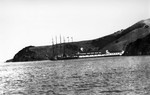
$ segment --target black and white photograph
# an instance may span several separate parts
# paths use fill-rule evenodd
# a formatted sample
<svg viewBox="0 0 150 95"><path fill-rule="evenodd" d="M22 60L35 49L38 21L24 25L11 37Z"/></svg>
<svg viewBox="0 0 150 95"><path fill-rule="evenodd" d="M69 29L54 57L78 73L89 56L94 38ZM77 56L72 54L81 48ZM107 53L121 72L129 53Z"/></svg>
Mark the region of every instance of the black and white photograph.
<svg viewBox="0 0 150 95"><path fill-rule="evenodd" d="M0 0L0 95L150 95L150 0Z"/></svg>

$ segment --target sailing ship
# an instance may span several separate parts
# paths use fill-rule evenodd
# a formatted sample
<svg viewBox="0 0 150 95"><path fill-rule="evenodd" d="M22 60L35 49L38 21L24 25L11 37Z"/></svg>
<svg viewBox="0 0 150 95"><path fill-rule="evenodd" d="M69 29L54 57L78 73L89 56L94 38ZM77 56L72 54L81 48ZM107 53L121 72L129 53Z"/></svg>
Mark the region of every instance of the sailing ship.
<svg viewBox="0 0 150 95"><path fill-rule="evenodd" d="M76 52L78 53L72 54L67 54L66 52L65 43L66 45L65 41L65 37L64 39L64 43L61 43L61 35L60 38L60 44L57 44L57 36L56 38L56 42L55 46L52 38L52 43L53 57L52 56L51 60L63 60L72 59L87 58L103 57L116 56L120 56L124 54L124 53L123 49L122 51L114 52L109 52L109 50L105 50L107 51L104 53L98 52L100 51L90 52L81 52L83 51L83 47L80 48L80 51ZM69 43L69 40L68 41ZM73 43L73 40L72 41Z"/></svg>

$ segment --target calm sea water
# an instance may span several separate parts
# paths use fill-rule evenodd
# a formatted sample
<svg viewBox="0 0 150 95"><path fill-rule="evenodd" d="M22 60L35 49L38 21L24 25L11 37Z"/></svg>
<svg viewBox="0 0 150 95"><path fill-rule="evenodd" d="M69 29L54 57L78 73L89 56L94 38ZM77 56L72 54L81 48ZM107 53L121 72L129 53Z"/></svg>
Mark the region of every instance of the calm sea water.
<svg viewBox="0 0 150 95"><path fill-rule="evenodd" d="M79 63L79 61L66 61L52 62L48 61L38 62L13 63L4 63L0 64L0 95L144 95L149 94L150 88L150 71L149 67L150 67L148 64L139 66L135 65L135 67L130 65L131 66L126 66L124 65L122 66L117 63L116 62L117 66L111 61L110 60L106 61L109 64L104 65L100 62L92 61L82 61L82 59ZM114 64L113 66L110 66L110 64Z"/></svg>

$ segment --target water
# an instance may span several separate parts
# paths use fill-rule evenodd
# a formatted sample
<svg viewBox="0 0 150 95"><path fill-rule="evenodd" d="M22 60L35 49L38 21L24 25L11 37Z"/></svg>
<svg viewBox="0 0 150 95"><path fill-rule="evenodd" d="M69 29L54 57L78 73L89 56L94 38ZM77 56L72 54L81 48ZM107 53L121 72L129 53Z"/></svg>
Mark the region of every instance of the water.
<svg viewBox="0 0 150 95"><path fill-rule="evenodd" d="M0 65L0 95L144 95L149 94L150 88L150 68L149 61L144 61L144 59L141 66L141 61L139 61L139 58L128 58L131 60L128 60L108 58L107 60L103 59L98 59L83 60L61 61L53 62L49 61L33 62L4 63ZM117 62L122 62L120 63ZM127 64L125 65L122 64Z"/></svg>

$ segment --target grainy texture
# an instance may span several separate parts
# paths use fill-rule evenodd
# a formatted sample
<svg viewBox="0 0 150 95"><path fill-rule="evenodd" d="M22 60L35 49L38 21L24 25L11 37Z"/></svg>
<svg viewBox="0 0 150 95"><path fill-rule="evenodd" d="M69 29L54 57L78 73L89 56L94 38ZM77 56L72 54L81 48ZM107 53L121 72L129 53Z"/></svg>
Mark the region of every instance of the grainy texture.
<svg viewBox="0 0 150 95"><path fill-rule="evenodd" d="M143 56L139 57L109 57L101 58L85 59L69 60L61 61L57 61L51 62L53 61L28 62L8 63L2 63L0 66L0 95L149 95L150 93L150 57L148 56Z"/></svg>

